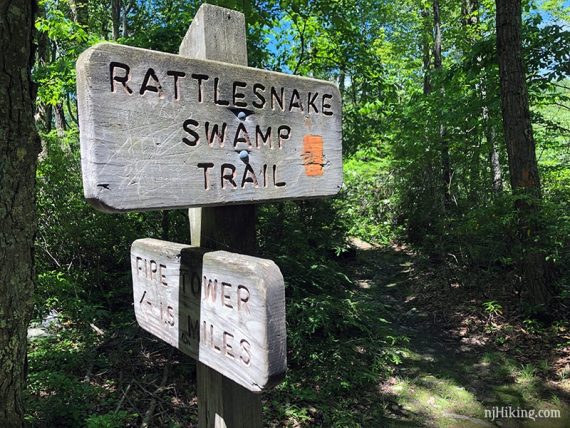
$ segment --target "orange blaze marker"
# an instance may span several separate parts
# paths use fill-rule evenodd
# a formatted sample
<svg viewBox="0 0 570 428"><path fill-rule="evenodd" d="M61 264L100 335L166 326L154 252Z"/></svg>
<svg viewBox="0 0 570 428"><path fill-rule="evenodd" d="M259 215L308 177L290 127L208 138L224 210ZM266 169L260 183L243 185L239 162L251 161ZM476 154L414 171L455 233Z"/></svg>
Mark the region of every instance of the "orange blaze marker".
<svg viewBox="0 0 570 428"><path fill-rule="evenodd" d="M319 176L323 175L324 156L323 155L323 138L319 135L304 135L304 151L303 156L306 176Z"/></svg>

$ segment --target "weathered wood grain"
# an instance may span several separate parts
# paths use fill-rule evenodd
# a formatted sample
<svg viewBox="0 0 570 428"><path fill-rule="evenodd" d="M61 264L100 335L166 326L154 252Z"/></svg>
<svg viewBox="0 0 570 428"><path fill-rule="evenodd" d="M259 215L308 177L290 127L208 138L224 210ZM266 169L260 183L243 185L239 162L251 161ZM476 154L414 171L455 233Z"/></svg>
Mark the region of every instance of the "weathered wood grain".
<svg viewBox="0 0 570 428"><path fill-rule="evenodd" d="M141 327L192 357L253 392L259 392L279 381L286 369L285 299L283 278L277 266L269 260L222 251L205 253L200 249L185 245L152 239L142 239L134 242L131 251L134 302L137 321Z"/></svg>
<svg viewBox="0 0 570 428"><path fill-rule="evenodd" d="M82 163L85 197L99 209L112 212L220 205L282 199L315 197L336 194L342 183L341 112L340 95L335 85L326 82L211 61L200 60L124 46L103 43L90 48L80 56L77 66ZM307 137L322 141L320 152L305 151ZM215 125L220 135L225 128L223 145L214 132Z"/></svg>
<svg viewBox="0 0 570 428"><path fill-rule="evenodd" d="M200 7L193 19L189 28L179 47L179 54L186 57L210 60L247 66L247 51L245 17L243 13L213 5L204 2Z"/></svg>
<svg viewBox="0 0 570 428"><path fill-rule="evenodd" d="M198 361L196 367L198 404L198 426L202 428L259 428L263 427L261 396L250 391ZM198 59L213 60L247 66L247 52L245 18L243 14L239 12L204 3L200 7L190 26L179 48L179 55ZM255 237L256 206L252 204L244 205L219 206L200 208L189 208L189 215L192 244L203 245L208 248L227 250L249 255L256 247ZM209 16L218 16L217 25L204 25ZM215 45L216 49L207 49Z"/></svg>
<svg viewBox="0 0 570 428"><path fill-rule="evenodd" d="M212 60L246 66L248 66L245 18L243 13L213 5L204 2L200 7L193 19L186 34L179 47L179 55L195 59ZM256 206L252 204L246 205L220 206L205 208L197 207L188 209L190 226L191 242L193 246L204 246L211 249L218 248L222 242L222 249L230 249L237 252L247 254L254 248L255 230ZM232 237L231 232L236 226L239 230L239 246L235 248L225 240ZM202 224L202 214L204 214L204 224Z"/></svg>

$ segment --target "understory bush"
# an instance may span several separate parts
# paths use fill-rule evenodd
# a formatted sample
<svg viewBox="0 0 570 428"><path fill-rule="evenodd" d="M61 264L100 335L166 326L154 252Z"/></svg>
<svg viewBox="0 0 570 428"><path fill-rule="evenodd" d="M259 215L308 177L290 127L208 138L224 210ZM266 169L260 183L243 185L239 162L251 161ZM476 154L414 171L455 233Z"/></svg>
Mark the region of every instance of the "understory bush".
<svg viewBox="0 0 570 428"><path fill-rule="evenodd" d="M393 337L387 321L388 312L383 303L356 292L354 285L342 270L340 261L354 256L345 246L344 222L346 218L338 214L343 205L328 201L303 201L264 206L260 214L260 234L261 248L264 254L271 254L283 273L286 284L288 347L288 374L285 380L271 395L270 407L281 417L288 416L300 421L308 418L319 419L326 425L362 424L364 413L351 411L359 403L363 406L362 393L374 394L375 385L388 375L392 367L400 361L404 338ZM374 412L382 412L381 408L371 406Z"/></svg>
<svg viewBox="0 0 570 428"><path fill-rule="evenodd" d="M344 184L338 198L335 199L336 214L342 221L347 232L351 236L357 237L369 242L388 244L401 232L395 210L396 198L393 186L393 176L389 168L390 163L388 159L382 156L373 148L361 149L344 162Z"/></svg>
<svg viewBox="0 0 570 428"><path fill-rule="evenodd" d="M128 306L132 303L130 280L130 245L137 239L151 237L169 239L179 242L187 242L189 238L188 219L183 211L116 214L100 213L86 202L83 193L77 130L69 130L63 139L54 131L42 136L44 147L37 170L37 198L38 230L36 241L36 262L38 274L38 283L36 293L36 316L40 316L51 310L57 310L72 318L87 320L95 314L85 314L96 311L98 319L104 312Z"/></svg>

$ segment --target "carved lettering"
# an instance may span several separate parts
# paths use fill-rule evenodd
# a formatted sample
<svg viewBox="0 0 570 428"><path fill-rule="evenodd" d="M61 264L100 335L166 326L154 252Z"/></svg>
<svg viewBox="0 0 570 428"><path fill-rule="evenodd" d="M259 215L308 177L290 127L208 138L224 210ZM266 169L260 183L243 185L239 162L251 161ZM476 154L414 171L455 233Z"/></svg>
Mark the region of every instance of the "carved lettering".
<svg viewBox="0 0 570 428"><path fill-rule="evenodd" d="M189 127L192 126L197 127L199 124L196 120L192 119L188 119L183 123L183 127L186 132L192 137L191 139L184 137L182 139L184 143L191 147L196 146L199 142L200 137L198 133L194 130Z"/></svg>
<svg viewBox="0 0 570 428"><path fill-rule="evenodd" d="M322 99L322 107L321 109L323 114L327 116L333 116L333 112L329 109L331 109L331 105L325 100L329 99L333 98L331 94L323 94Z"/></svg>
<svg viewBox="0 0 570 428"><path fill-rule="evenodd" d="M202 168L204 171L204 190L208 190L209 188L209 178L208 171L209 169L214 167L214 163L199 163L197 164L198 168Z"/></svg>
<svg viewBox="0 0 570 428"><path fill-rule="evenodd" d="M225 122L219 123L214 123L207 121L202 124L194 119L190 118L183 121L183 129L186 134L182 139L185 144L191 147L197 146L204 137L210 147L217 145L224 147L226 141L226 137L231 134L234 137L231 143L235 149L239 143L244 144L249 148L254 148L253 138L255 141L255 149L261 149L267 148L271 150L277 147L282 148L283 142L291 139L292 131L291 127L287 125L281 125L275 130L270 126L264 128L258 124L255 125L255 130L249 129L243 121L232 125ZM274 138L278 140L278 145L273 144ZM255 137L252 136L255 131ZM252 134L250 138L250 130Z"/></svg>
<svg viewBox="0 0 570 428"><path fill-rule="evenodd" d="M282 146L282 143L290 138L291 134L291 129L288 125L283 125L278 128L278 145L281 150Z"/></svg>
<svg viewBox="0 0 570 428"><path fill-rule="evenodd" d="M209 146L212 146L215 138L216 138L221 148L224 146L226 131L227 124L222 122L221 131L218 124L213 124L212 129L210 134L209 132L210 122L205 122L205 128L206 138L208 142Z"/></svg>
<svg viewBox="0 0 570 428"><path fill-rule="evenodd" d="M315 102L318 96L318 92L313 93L313 97L311 97L311 92L308 93L307 112L310 112L311 107L313 108L315 113L317 113L319 112Z"/></svg>
<svg viewBox="0 0 570 428"><path fill-rule="evenodd" d="M225 356L234 359L234 356L231 343L232 343L234 336L234 335L224 331L223 334L223 348L225 352Z"/></svg>
<svg viewBox="0 0 570 428"><path fill-rule="evenodd" d="M166 265L160 264L159 265L159 278L160 284L164 286L168 286L166 279L166 276L164 272L166 269Z"/></svg>
<svg viewBox="0 0 570 428"><path fill-rule="evenodd" d="M270 149L271 147L271 126L268 127L265 134L263 134L263 132L259 125L256 125L256 147L259 148L260 146L260 141L261 139L261 143L264 147L267 143Z"/></svg>
<svg viewBox="0 0 570 428"><path fill-rule="evenodd" d="M240 359L245 366L250 366L251 362L251 346L249 342L245 339L240 340L240 345L242 352L242 356L241 354Z"/></svg>
<svg viewBox="0 0 570 428"><path fill-rule="evenodd" d="M238 254L221 251L211 252L180 244L152 239L136 240L131 249L131 261L135 314L141 327L183 352L245 386L254 385L252 390L258 391L270 384L267 379L280 374L270 365L277 363L284 370L285 362L279 362L277 358L284 358L285 346L284 293L282 276L272 262ZM252 184L254 170L258 180L263 166L250 165L251 170L241 162L235 171L241 175L247 167L245 183ZM214 170L218 174L220 165L216 163L213 167L203 169L212 175ZM265 165L272 170L273 164Z"/></svg>
<svg viewBox="0 0 570 428"><path fill-rule="evenodd" d="M246 88L248 83L237 81L233 83L233 105L237 107L247 107L247 102L242 101L238 101L238 100L245 99L245 94L236 90L239 88Z"/></svg>
<svg viewBox="0 0 570 428"><path fill-rule="evenodd" d="M174 309L172 306L163 304L162 300L159 305L160 317L161 321L165 324L166 324L172 327L175 325L175 316Z"/></svg>
<svg viewBox="0 0 570 428"><path fill-rule="evenodd" d="M142 267L144 266L146 270L146 264L143 264L143 266L141 266L141 264L143 260L139 255L138 257L137 255L136 260L137 276L139 276L144 268ZM145 278L146 276L146 271L145 273Z"/></svg>
<svg viewBox="0 0 570 428"><path fill-rule="evenodd" d="M263 187L266 188L268 187L267 174L268 165L266 164L264 164L263 167L263 177L264 183Z"/></svg>
<svg viewBox="0 0 570 428"><path fill-rule="evenodd" d="M258 101L253 101L252 105L256 108L261 109L263 109L266 103L266 99L262 93L266 89L264 85L257 83L253 85L253 92L256 97Z"/></svg>
<svg viewBox="0 0 570 428"><path fill-rule="evenodd" d="M218 280L214 278L214 280L207 278L204 274L202 284L202 300L208 300L208 297L212 303L215 303L217 294Z"/></svg>
<svg viewBox="0 0 570 428"><path fill-rule="evenodd" d="M247 184L251 184L255 189L260 187L258 176L256 170L260 172L263 182L263 188L268 188L271 183L275 187L285 187L287 182L281 181L277 178L278 174L278 166L274 164L272 165L264 164L258 169L254 169L253 165L248 162L243 164L243 172L239 171L241 179L239 186L240 190L246 188ZM220 189L238 189L238 184L236 180L238 169L236 165L229 163L224 163L219 167L220 175L216 177L220 184ZM203 184L204 191L210 189L210 170L215 170L215 164L211 163L200 163L196 165L203 170L204 179ZM272 171L272 175L268 180L268 170L270 167Z"/></svg>
<svg viewBox="0 0 570 428"><path fill-rule="evenodd" d="M236 169L235 165L230 164L226 163L221 166L221 187L222 189L226 188L225 186L225 182L231 183L232 187L232 188L236 189L237 185L235 181ZM228 170L231 172L226 172L226 170Z"/></svg>
<svg viewBox="0 0 570 428"><path fill-rule="evenodd" d="M202 74L193 74L190 76L194 79L198 81L198 102L202 102L203 101L202 82L209 79L209 76Z"/></svg>
<svg viewBox="0 0 570 428"><path fill-rule="evenodd" d="M161 97L163 93L162 87L156 74L153 68L149 68L146 73L142 84L140 90L140 95L144 95L148 91L158 93ZM150 84L151 78L156 84Z"/></svg>
<svg viewBox="0 0 570 428"><path fill-rule="evenodd" d="M273 165L273 183L275 187L282 187L286 186L286 183L277 181L276 174L277 169L277 165Z"/></svg>
<svg viewBox="0 0 570 428"><path fill-rule="evenodd" d="M190 338L194 340L199 340L199 321L198 319L194 320L193 321L191 315L187 315L187 327L188 333Z"/></svg>
<svg viewBox="0 0 570 428"><path fill-rule="evenodd" d="M231 284L226 282L222 282L222 300L221 298L222 305L228 308L233 309L233 307L231 303L231 295L229 294L231 291L232 286Z"/></svg>
<svg viewBox="0 0 570 428"><path fill-rule="evenodd" d="M281 110L284 111L284 106L283 102L284 94L284 88L281 88L280 93L279 95L273 86L272 88L271 86L271 109L275 110L275 106L274 101L278 103Z"/></svg>
<svg viewBox="0 0 570 428"><path fill-rule="evenodd" d="M173 76L174 83L173 81L174 93L174 99L176 100L180 99L178 79L186 76L186 73L177 71L167 71L167 75L172 76Z"/></svg>
<svg viewBox="0 0 570 428"><path fill-rule="evenodd" d="M150 262L150 280L153 280L154 278L154 274L157 272L158 268L156 261L152 260Z"/></svg>
<svg viewBox="0 0 570 428"><path fill-rule="evenodd" d="M215 77L217 78L214 78L214 103L218 105L224 106L228 106L229 105L229 101L225 100L220 100L219 95L219 87L218 89L219 82L219 78Z"/></svg>
<svg viewBox="0 0 570 428"><path fill-rule="evenodd" d="M234 343L235 337L234 333L221 329L212 323L207 321L203 321L201 327L199 340L202 344L218 354L222 354L226 357L233 360L237 358L236 351L242 364L247 367L251 365L252 355L251 344L247 339L241 338L239 342L239 348L234 349ZM188 317L188 326L189 338L195 340L197 337L199 326L198 321Z"/></svg>
<svg viewBox="0 0 570 428"><path fill-rule="evenodd" d="M301 101L299 92L295 89L294 88L292 94L291 99L289 105L289 112L293 111L294 107L302 111L304 110Z"/></svg>
<svg viewBox="0 0 570 428"><path fill-rule="evenodd" d="M241 311L243 310L245 312L250 313L249 306L248 302L249 304L250 293L248 288L242 285L238 285L238 310Z"/></svg>
<svg viewBox="0 0 570 428"><path fill-rule="evenodd" d="M229 282L215 278L209 278L205 275L202 276L202 300L207 301L214 305L219 296L220 301L219 305L226 308L250 313L250 307L249 307L251 296L249 288L243 285L234 286Z"/></svg>
<svg viewBox="0 0 570 428"><path fill-rule="evenodd" d="M200 288L201 286L200 282L200 278L197 272L192 272L191 279L191 291L193 295L194 296L198 296L200 292Z"/></svg>
<svg viewBox="0 0 570 428"><path fill-rule="evenodd" d="M110 62L110 74L111 92L115 92L115 82L121 83L126 93L131 94L134 92L132 90L127 84L130 78L130 67L126 64L121 63L117 62ZM124 70L124 76L118 76L114 73L116 68L120 68Z"/></svg>
<svg viewBox="0 0 570 428"><path fill-rule="evenodd" d="M221 347L216 344L214 333L214 325L212 324L210 324L210 337L213 350L217 352L217 353L221 353Z"/></svg>
<svg viewBox="0 0 570 428"><path fill-rule="evenodd" d="M245 187L246 183L250 183L254 185L255 189L256 188L258 187L258 183L257 178L253 169L249 163L247 164L246 164L241 184L241 188Z"/></svg>
<svg viewBox="0 0 570 428"><path fill-rule="evenodd" d="M190 274L189 273L186 269L182 269L181 267L180 271L181 275L182 282L181 280L182 286L182 294L186 294L187 292L187 282L189 282L189 278L188 278Z"/></svg>
<svg viewBox="0 0 570 428"><path fill-rule="evenodd" d="M332 100L334 95L330 93L321 94L316 91L305 91L299 87L283 86L267 86L260 82L251 82L215 77L202 73L190 73L191 80L186 80L187 73L179 70L169 69L160 70L150 67L145 69L142 79L142 83L138 92L141 96L151 92L157 93L161 99L164 98L164 90L158 76L163 74L172 78L172 85L168 85L168 91L172 91L170 99L179 100L191 91L199 103L210 102L219 106L232 106L236 108L246 108L251 105L256 109L261 109L269 108L274 111L317 114L328 116L334 115ZM129 95L134 94L131 87L133 80L130 66L124 62L110 61L109 66L109 79L111 92L116 92L120 86ZM214 80L210 85L206 84L209 80ZM190 82L194 82L192 86L188 86Z"/></svg>
<svg viewBox="0 0 570 428"><path fill-rule="evenodd" d="M248 132L244 124L240 122L236 131L233 144L235 149L238 143L243 143L248 145L248 147L251 147L251 145Z"/></svg>
<svg viewBox="0 0 570 428"><path fill-rule="evenodd" d="M168 285L166 273L167 266L161 263L157 263L155 260L149 259L144 258L140 256L136 256L135 259L136 275L141 276L150 281L156 281L156 285L161 285L167 287Z"/></svg>

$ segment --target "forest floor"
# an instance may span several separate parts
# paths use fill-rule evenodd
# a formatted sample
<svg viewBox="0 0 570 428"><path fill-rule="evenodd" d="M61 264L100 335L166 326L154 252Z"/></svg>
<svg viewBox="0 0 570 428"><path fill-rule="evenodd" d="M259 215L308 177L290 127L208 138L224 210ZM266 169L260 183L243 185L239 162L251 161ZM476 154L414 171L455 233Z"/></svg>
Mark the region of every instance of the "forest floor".
<svg viewBox="0 0 570 428"><path fill-rule="evenodd" d="M314 426L366 427L570 427L570 331L567 321L545 323L523 316L518 309L504 303L516 301L509 276L499 283L497 271L485 273L428 259L403 246L376 247L353 239L353 248L340 262L340 269L348 276L351 295L370 313L377 313L379 303L385 307L377 317L382 323L369 326L371 330L387 328L384 338L395 337L396 360L389 364L384 358L379 374L364 382L371 387L348 385L340 395L321 389L351 382L326 364L316 363L316 376L301 363L291 369L283 386L264 394L265 420L269 427L310 427ZM193 427L198 419L194 361L139 328L129 306L121 312L113 314L113 324L90 324L79 329L71 320L61 319L58 330L30 342L27 400L28 421L32 427L84 427L90 428L155 427ZM330 356L344 349L342 367L362 367L362 352L347 345L356 338L348 336L333 340L337 348L325 349ZM486 417L485 411L495 409L510 411L560 411L559 418L526 418ZM323 375L328 373L332 383L322 383ZM315 336L315 345L323 347L322 343ZM368 337L362 337L360 343L367 343Z"/></svg>
<svg viewBox="0 0 570 428"><path fill-rule="evenodd" d="M355 239L356 257L349 264L351 278L361 291L383 301L392 315L392 327L397 335L410 339L403 360L389 379L378 386L385 408L385 418L377 424L385 427L416 426L455 427L570 427L570 335L566 324L560 322L546 326L535 320L525 319L513 308L504 308L495 300L508 293L506 284L486 283L483 275L470 276L420 257L404 247L375 247ZM539 410L560 411L560 417L538 418ZM520 417L523 411L535 411L532 417L510 418L518 408ZM485 417L485 411L496 409L495 418Z"/></svg>

